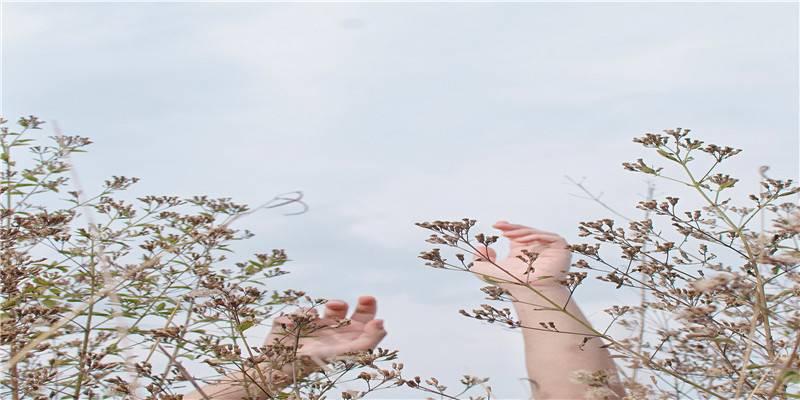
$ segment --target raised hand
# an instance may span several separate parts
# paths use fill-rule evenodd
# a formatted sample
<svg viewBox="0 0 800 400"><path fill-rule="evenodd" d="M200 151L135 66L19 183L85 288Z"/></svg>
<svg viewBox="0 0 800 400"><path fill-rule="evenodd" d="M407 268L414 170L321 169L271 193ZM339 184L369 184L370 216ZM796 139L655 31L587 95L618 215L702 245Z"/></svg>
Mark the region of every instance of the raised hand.
<svg viewBox="0 0 800 400"><path fill-rule="evenodd" d="M236 372L214 383L184 395L183 400L230 400L248 398L263 400L273 397L265 392L257 393L253 396L240 382L245 381L252 381L260 383L268 383L261 390L278 391L292 382L291 375L304 376L314 371L319 366L313 364L329 361L332 357L352 351L359 351L374 348L386 334L382 320L374 318L377 310L376 301L372 296L361 296L355 310L351 316L351 323L347 325L340 325L340 321L346 317L348 306L346 302L339 300L327 301L322 317L318 317L316 310L300 309L292 316L284 316L274 320L273 327L265 342L265 347L277 343L290 348L299 345L298 356L307 356L311 358L311 365L297 365L293 363L285 365L277 370L264 369L260 375L249 370L246 380L242 372ZM320 328L299 336L295 334L295 320L299 325L301 321ZM266 376L260 379L258 375Z"/></svg>
<svg viewBox="0 0 800 400"><path fill-rule="evenodd" d="M340 320L347 318L348 304L340 300L331 300L326 303L322 318L317 315L316 310L299 310L298 313L315 317L310 320L313 325L325 327L301 336L297 342L300 346L297 354L311 357L326 361L332 357L349 352L367 350L375 347L387 333L383 327L383 320L375 318L377 307L375 298L368 296L363 296L359 299L348 325L338 326ZM274 320L272 330L265 341L265 345L270 345L277 341L286 346L292 346L294 342L294 334L289 333L294 324L287 315Z"/></svg>
<svg viewBox="0 0 800 400"><path fill-rule="evenodd" d="M492 226L502 231L503 236L511 239L510 253L506 259L497 261L495 252L489 248L479 248L471 271L488 282L508 290L513 296L513 304L522 329L525 346L526 365L534 399L582 399L591 387L571 381L574 372L579 370L594 371L606 370L616 378L616 366L600 340L586 340L596 336L572 297L569 289L558 282L564 279L570 266L570 254L565 240L557 234L503 221L499 221ZM617 382L609 386L608 398L622 398L626 394ZM526 252L539 254L533 262L525 262L531 258Z"/></svg>
<svg viewBox="0 0 800 400"><path fill-rule="evenodd" d="M487 281L505 287L504 281L529 284L533 286L549 286L560 285L556 282L563 279L570 266L571 255L563 238L556 234L517 224L512 224L506 221L499 221L492 226L502 231L503 236L511 239L509 255L505 260L496 261L496 251L485 247L479 248L471 271ZM531 263L529 262L531 252L537 258Z"/></svg>

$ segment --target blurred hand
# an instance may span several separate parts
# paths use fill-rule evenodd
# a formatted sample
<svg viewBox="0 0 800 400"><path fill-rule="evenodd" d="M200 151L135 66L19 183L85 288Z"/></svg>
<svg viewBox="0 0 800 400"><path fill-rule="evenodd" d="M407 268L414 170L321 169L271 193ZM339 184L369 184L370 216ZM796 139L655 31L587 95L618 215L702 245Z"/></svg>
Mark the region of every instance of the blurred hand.
<svg viewBox="0 0 800 400"><path fill-rule="evenodd" d="M345 326L338 326L338 321L347 318L348 304L340 300L331 300L326 303L322 318L318 316L316 310L298 310L299 313L304 313L315 317L312 322L317 325L329 327L316 330L299 339L300 349L296 353L327 361L332 357L353 351L360 351L375 348L387 333L383 327L383 320L375 318L377 307L375 298L370 296L361 296L354 312L350 317L351 323ZM289 346L293 345L295 339L286 334L281 325L289 327L294 326L289 317L285 316L274 319L273 327L265 342L265 346L272 344L277 340L283 344Z"/></svg>

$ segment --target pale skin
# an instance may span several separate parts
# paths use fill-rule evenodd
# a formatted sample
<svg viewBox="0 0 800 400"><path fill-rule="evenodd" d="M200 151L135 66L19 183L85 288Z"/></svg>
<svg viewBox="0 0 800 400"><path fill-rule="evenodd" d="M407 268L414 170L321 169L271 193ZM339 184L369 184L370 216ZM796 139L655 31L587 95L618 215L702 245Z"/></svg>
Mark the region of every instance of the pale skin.
<svg viewBox="0 0 800 400"><path fill-rule="evenodd" d="M355 309L349 318L352 322L345 326L338 326L338 321L347 318L348 304L341 300L331 300L326 303L322 318L316 315L316 310L298 310L298 312L315 315L314 324L337 327L318 330L311 335L299 339L298 355L311 357L312 362L323 364L335 356L354 351L360 351L375 348L386 334L382 319L375 319L377 304L375 298L370 296L363 296L359 298ZM200 400L205 398L203 394L214 400L221 399L228 400L241 399L247 396L247 391L241 386L234 383L242 380L242 373L234 373L216 383L203 387L201 392L196 390L184 396L184 400ZM266 368L262 371L270 385L270 391L276 392L291 383L291 380L276 378L280 375L292 377L294 371L290 365L282 371L271 371ZM272 330L265 341L265 345L271 344L278 340L285 345L291 345L293 341L287 341L286 335L281 333L282 325L292 325L288 317L281 317L274 320ZM250 391L260 399L268 399L268 394L255 390ZM260 382L260 378L254 370L247 373Z"/></svg>
<svg viewBox="0 0 800 400"><path fill-rule="evenodd" d="M594 338L587 321L573 300L568 301L570 294L567 288L557 282L565 277L570 265L571 254L566 248L567 242L556 234L500 220L492 226L502 232L503 236L511 240L508 258L496 261L496 253L490 248L479 249L471 271L480 278L490 277L491 283L508 290L515 299L514 308L523 327L541 328L540 322L553 323L559 332L522 328L526 365L534 399L583 399L588 386L573 381L573 372L580 370L591 372L608 370L616 377L616 367L600 339ZM382 320L375 318L377 307L374 297L362 296L359 300L350 325L328 328L316 332L313 336L300 339L301 347L297 354L309 356L324 363L332 357L347 352L374 348L386 334ZM231 383L241 379L241 374L237 373L214 384L203 387L203 392L211 399L240 399L248 395L242 387ZM347 316L348 304L340 300L327 301L322 317L317 317L314 323L332 326ZM532 267L517 257L523 254L522 249L539 254ZM268 344L281 337L279 329L273 328L265 343ZM277 373L269 370L262 371L269 377L281 374L292 375L291 367ZM619 398L624 397L624 391L618 383L610 386ZM199 391L184 396L185 400L205 399ZM288 322L285 316L272 323L275 328ZM556 309L565 305L569 315ZM273 390L283 389L280 385L274 385ZM313 309L300 312L315 313Z"/></svg>
<svg viewBox="0 0 800 400"><path fill-rule="evenodd" d="M616 366L600 339L594 338L583 343L585 337L593 337L586 319L570 296L569 289L556 281L564 279L570 266L571 253L566 249L567 242L557 234L499 220L493 227L502 231L502 235L511 240L508 258L497 261L495 252L490 248L480 249L471 271L481 278L485 276L493 277L492 283L509 291L516 300L514 307L518 318L524 327L541 328L540 322L553 323L560 332L522 328L525 351L526 365L534 399L583 399L589 386L573 382L573 372L579 370L594 372L607 369L616 377ZM524 256L522 249L539 255L532 265L532 272L527 263L517 257ZM625 391L617 384L610 387L621 399ZM555 308L552 303L562 307L566 304L566 309L574 318ZM511 281L515 283L506 283L497 281Z"/></svg>

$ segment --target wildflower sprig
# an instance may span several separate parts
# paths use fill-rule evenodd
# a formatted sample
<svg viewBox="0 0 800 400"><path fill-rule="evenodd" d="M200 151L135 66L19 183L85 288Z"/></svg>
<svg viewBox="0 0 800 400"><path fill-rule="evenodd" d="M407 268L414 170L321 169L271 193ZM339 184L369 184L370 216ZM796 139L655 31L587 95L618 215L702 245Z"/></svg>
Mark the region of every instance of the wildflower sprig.
<svg viewBox="0 0 800 400"><path fill-rule="evenodd" d="M655 369L660 367L646 356L635 352L632 347L608 334L608 329L601 331L594 328L580 317L569 310L568 306L574 290L588 275L584 272L566 273L564 279L549 283L544 288L540 285L553 277L547 276L537 276L533 281L524 279L508 270L502 264L485 257L478 257L477 262L488 262L496 272L491 275L479 273L480 278L495 285L481 289L490 299L508 301L541 310L552 310L563 314L578 324L584 331L580 332L561 329L551 321L538 322L537 325L527 325L514 318L509 308L497 308L488 304L481 304L480 308L471 312L460 310L461 315L491 323L499 323L509 328L519 328L527 330L551 332L568 335L576 335L584 339L578 345L583 346L591 339L601 339L617 350L639 363ZM486 246L496 242L498 237L479 234L474 236L474 242L468 231L475 224L475 220L463 219L459 221L437 221L430 223L418 223L417 225L435 232L427 241L434 244L442 244L473 254L484 254ZM459 264L450 263L443 258L438 248L427 252L422 252L419 257L429 262L426 264L434 268L456 270L476 274L473 270L474 263L466 263L463 253L456 254ZM565 303L559 303L549 296L545 288L555 284L566 287L570 291ZM528 266L528 273L534 272L534 263L539 255L534 253L521 251L518 260ZM708 392L708 390L674 371L666 370L666 374L691 386L702 392ZM533 292L544 304L527 303L519 299L518 290ZM594 247L585 244L584 250L590 252ZM508 288L517 288L511 293ZM715 398L724 398L710 393Z"/></svg>
<svg viewBox="0 0 800 400"><path fill-rule="evenodd" d="M602 338L632 373L624 382L629 398L708 399L748 398L755 399L800 398L800 317L796 309L800 308L800 250L797 237L800 232L800 213L796 197L800 190L791 180L775 180L764 176L760 192L737 200L728 195L739 179L720 171L724 162L742 151L736 148L706 143L689 137L689 130L679 128L633 139L655 153L665 164L643 158L622 164L625 169L679 184L678 189L688 188L705 204L699 209L686 209L677 195L648 199L636 206L647 217L620 226L609 218L580 223L578 235L594 241L569 245L571 252L582 257L571 265L579 270L570 273L560 282L572 291L589 276L613 284L616 289L641 291L641 304L616 304L606 310L613 320L604 331L592 331ZM468 228L475 224L472 220L418 224L435 232L429 241L475 254L480 253L486 236L479 236L479 245L469 243ZM519 326L508 310L484 305L465 316L515 327ZM448 263L439 249L421 254L433 267L465 271L472 270L461 254L455 255L460 263ZM498 268L498 275L485 279L498 285L524 287L528 282L516 281ZM490 299L515 302L515 297L498 287L482 289ZM612 324L619 324L636 333L630 337L610 336ZM544 321L538 329L556 330ZM643 381L636 376L649 376L650 381Z"/></svg>
<svg viewBox="0 0 800 400"><path fill-rule="evenodd" d="M70 157L91 143L88 139L59 133L47 139L36 135L44 122L33 116L20 119L16 130L0 117L0 291L0 396L4 399L113 399L180 400L182 391L194 389L207 399L215 397L202 392L206 384L245 389L248 399L320 399L338 394L347 399L361 398L372 392L401 386L410 387L401 372L404 364L396 362L397 351L379 348L346 354L332 361L305 356L305 340L351 328L351 320L341 319L332 324L320 324L305 312L327 302L295 289L276 290L272 279L286 274L287 253L281 249L268 250L243 261L231 251L232 243L253 237L252 233L232 228L234 222L261 209L299 206L295 214L307 210L300 191L284 194L253 208L224 198L143 195L131 201L120 200L119 192L130 189L139 179L120 176L109 178L97 194L89 195L77 184ZM253 335L268 319L289 318L277 341L255 342ZM434 377L427 383L414 383L413 387L438 396L457 398L464 392L449 395ZM482 385L482 379L466 378L461 382L466 389ZM213 372L200 372L201 365Z"/></svg>
<svg viewBox="0 0 800 400"><path fill-rule="evenodd" d="M645 289L651 299L636 308L664 321L672 321L649 334L659 338L656 345L643 346L650 358L659 362L663 367L688 376L698 373L698 382L720 398L739 398L745 394L750 398L792 397L789 389L792 383L786 372L797 368L797 364L776 362L781 358L795 359L797 293L797 271L800 254L791 218L798 213L796 202L780 203L783 199L800 191L791 181L764 179L761 192L747 197L755 207L737 207L724 193L738 182L736 178L715 171L723 162L739 153L739 149L709 144L688 137L689 130L677 129L658 134L648 134L633 141L655 150L662 157L679 166L684 176L666 175L664 167L640 160L622 165L628 170L656 176L692 188L706 204L701 210L680 210L679 198L667 196L664 201L651 200L640 202L638 209L665 219L673 229L672 234L649 219L631 222L628 230L614 228L611 220L581 223L581 236L590 236L599 243L574 245L572 250L594 262L579 261L575 266L602 272L598 279L615 283L617 288L630 287ZM617 246L626 263L622 266L604 256L600 248L601 242ZM750 227L755 217L770 212L776 223L772 228ZM702 394L673 385L674 391L661 391L666 396L693 398ZM706 155L710 166L695 174L698 155ZM644 322L628 319L621 322L633 328ZM632 368L649 368L630 358ZM719 372L709 376L700 372L712 368ZM684 327L678 330L668 326L676 323Z"/></svg>

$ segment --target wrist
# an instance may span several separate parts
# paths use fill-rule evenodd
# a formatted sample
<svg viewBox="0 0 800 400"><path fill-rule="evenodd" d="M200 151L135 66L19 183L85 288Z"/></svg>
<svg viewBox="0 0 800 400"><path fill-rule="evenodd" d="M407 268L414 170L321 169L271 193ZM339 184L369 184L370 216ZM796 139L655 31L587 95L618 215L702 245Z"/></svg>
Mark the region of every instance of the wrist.
<svg viewBox="0 0 800 400"><path fill-rule="evenodd" d="M324 370L324 365L315 361L315 357L304 355L297 355L295 361L286 363L281 368L272 368L268 366L261 366L263 373L268 374L276 381L278 386L284 387L291 383L297 379L304 378L315 372L319 372Z"/></svg>
<svg viewBox="0 0 800 400"><path fill-rule="evenodd" d="M253 385L260 390L262 395L271 398L284 389L300 379L304 378L313 373L324 370L312 358L304 355L298 355L295 361L279 365L270 362L260 363L257 370L254 366L245 371L244 370L242 376L238 374L238 380L248 386Z"/></svg>
<svg viewBox="0 0 800 400"><path fill-rule="evenodd" d="M529 304L540 304L544 306L550 305L548 299L558 304L563 303L563 300L569 297L569 291L566 286L553 282L552 283L536 285L512 284L505 284L500 287L509 293L511 298L519 302Z"/></svg>

